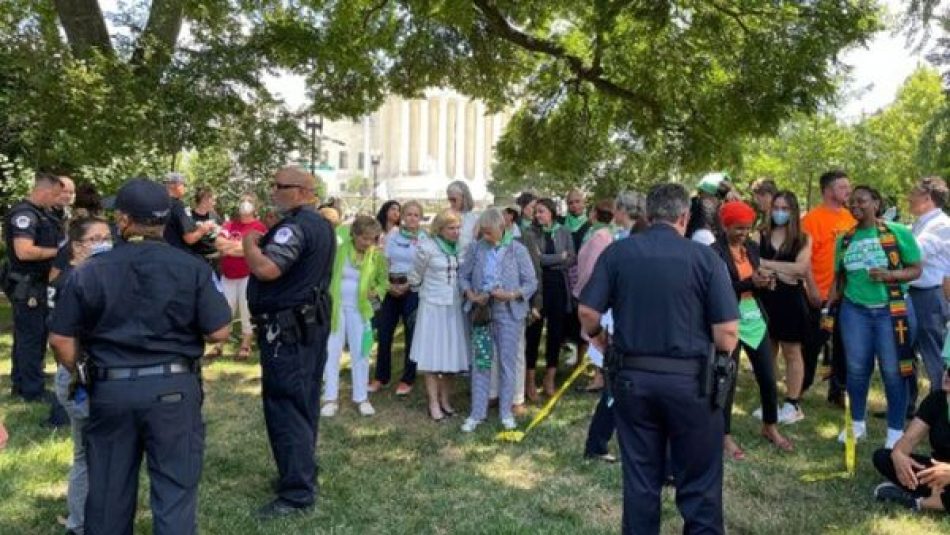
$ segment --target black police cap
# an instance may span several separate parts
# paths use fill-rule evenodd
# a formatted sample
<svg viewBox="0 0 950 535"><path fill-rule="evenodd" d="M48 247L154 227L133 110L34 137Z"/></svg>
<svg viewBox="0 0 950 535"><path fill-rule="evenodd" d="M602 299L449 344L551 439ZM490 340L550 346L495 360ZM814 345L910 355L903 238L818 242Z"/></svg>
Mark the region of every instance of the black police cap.
<svg viewBox="0 0 950 535"><path fill-rule="evenodd" d="M167 219L170 211L170 199L165 186L156 182L143 178L137 178L127 181L119 190L115 199L115 209L124 213L135 219L145 219L162 220Z"/></svg>

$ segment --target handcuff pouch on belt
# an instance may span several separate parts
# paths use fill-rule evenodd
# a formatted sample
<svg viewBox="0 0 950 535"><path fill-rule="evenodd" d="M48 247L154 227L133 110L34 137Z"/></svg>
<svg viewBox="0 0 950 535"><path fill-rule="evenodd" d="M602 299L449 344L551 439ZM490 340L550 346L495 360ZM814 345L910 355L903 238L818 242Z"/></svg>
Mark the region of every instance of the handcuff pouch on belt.
<svg viewBox="0 0 950 535"><path fill-rule="evenodd" d="M260 315L251 319L257 327L265 333L269 326L276 325L279 330L280 343L309 345L315 341L318 326L329 324L330 297L324 288L314 288L314 301L279 311Z"/></svg>

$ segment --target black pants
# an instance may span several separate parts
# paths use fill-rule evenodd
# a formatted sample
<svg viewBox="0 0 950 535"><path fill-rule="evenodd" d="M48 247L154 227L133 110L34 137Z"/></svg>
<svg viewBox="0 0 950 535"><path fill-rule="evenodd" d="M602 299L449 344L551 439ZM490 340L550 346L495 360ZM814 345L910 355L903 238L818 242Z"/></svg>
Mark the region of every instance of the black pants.
<svg viewBox="0 0 950 535"><path fill-rule="evenodd" d="M613 383L614 408L622 461L624 497L623 534L657 534L660 528L661 490L666 477L667 444L669 444L671 470L676 482L676 504L685 522L684 533L693 534L701 533L720 534L724 532L722 504L723 448L723 420L718 409L713 409L708 397L699 398L699 386L695 377L630 370L623 370Z"/></svg>
<svg viewBox="0 0 950 535"><path fill-rule="evenodd" d="M608 443L616 428L616 424L613 412L612 407L608 405L609 396L605 387L601 392L601 396L593 414L588 431L585 447L585 456L592 456L603 455L608 453Z"/></svg>
<svg viewBox="0 0 950 535"><path fill-rule="evenodd" d="M824 359L830 363L831 373L828 390L828 399L832 400L841 397L845 391L847 379L847 365L844 348L840 332L840 324L836 314L830 347L828 343L830 334L820 328L820 312L815 311L809 322L810 331L803 346L804 373L802 395L814 384L819 360L824 352Z"/></svg>
<svg viewBox="0 0 950 535"><path fill-rule="evenodd" d="M267 340L268 329L260 329L258 337L262 370L262 392L265 421L269 440L278 471L277 496L283 501L295 507L311 506L315 500L318 467L315 458L315 447L318 434L319 402L323 373L327 358L327 342L329 326L319 326L309 344L289 344Z"/></svg>
<svg viewBox="0 0 950 535"><path fill-rule="evenodd" d="M771 354L771 348L769 340L766 336L757 348L753 348L742 341L733 354L738 365L740 354L740 350L744 350L752 365L754 374L759 391L764 423L769 424L777 423L777 390L773 358ZM738 376L731 386L724 409L725 427L725 434L731 433L731 415Z"/></svg>
<svg viewBox="0 0 950 535"><path fill-rule="evenodd" d="M403 322L405 339L404 352L404 367L400 381L410 385L414 383L416 372L416 363L410 359L410 353L415 323L415 316L419 301L417 292L409 292L405 295L398 297L387 295L375 317L378 339L375 379L384 384L389 384L391 377L392 348L395 331L400 320Z"/></svg>
<svg viewBox="0 0 950 535"><path fill-rule="evenodd" d="M920 485L914 489L904 486L897 477L895 467L891 457L892 450L887 448L880 448L874 452L873 459L873 463L878 472L891 482L907 491L920 498L926 498L931 496L932 491L930 487L926 485ZM950 511L950 487L945 487L941 493L940 497L945 511ZM917 462L927 467L932 466L933 463L930 457L911 453L911 457Z"/></svg>
<svg viewBox="0 0 950 535"><path fill-rule="evenodd" d="M44 392L44 360L48 335L47 325L48 313L46 296L42 297L33 301L34 307L26 300L15 300L12 307L13 317L13 339L11 375L13 390L29 402L40 399Z"/></svg>
<svg viewBox="0 0 950 535"><path fill-rule="evenodd" d="M197 533L197 506L198 484L202 469L205 430L201 415L202 394L198 376L190 373L165 376L154 376L128 380L100 381L94 385L90 394L90 418L85 430L85 439L89 489L85 511L85 534L90 535L132 535L136 507L140 465L144 454L146 458L151 488L150 506L153 518L153 532L157 535L185 535Z"/></svg>
<svg viewBox="0 0 950 535"><path fill-rule="evenodd" d="M565 338L565 323L569 296L563 280L563 276L558 270L552 274L544 273L542 286L543 296L541 318L528 326L526 333L526 369L530 371L535 370L538 358L543 327L547 323L547 336L545 340L545 355L547 368L557 368L562 344Z"/></svg>

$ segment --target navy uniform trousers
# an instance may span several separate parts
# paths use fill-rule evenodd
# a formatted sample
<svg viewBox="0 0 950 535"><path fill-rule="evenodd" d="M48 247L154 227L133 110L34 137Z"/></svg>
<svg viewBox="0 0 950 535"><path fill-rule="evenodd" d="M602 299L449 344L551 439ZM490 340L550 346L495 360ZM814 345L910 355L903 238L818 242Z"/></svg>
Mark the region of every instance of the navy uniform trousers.
<svg viewBox="0 0 950 535"><path fill-rule="evenodd" d="M44 359L48 334L47 325L48 308L45 294L36 300L36 306L30 307L27 300L16 300L13 304L13 340L11 377L14 390L25 399L33 401L40 399L44 391Z"/></svg>
<svg viewBox="0 0 950 535"><path fill-rule="evenodd" d="M684 534L723 534L722 501L723 418L720 409L713 409L708 396L700 398L697 378L683 375L657 373L635 370L622 370L613 382L614 410L622 460L624 498L623 533L627 535L660 533L661 491L666 475L667 442L670 447L670 470L676 482L676 504L685 522Z"/></svg>
<svg viewBox="0 0 950 535"><path fill-rule="evenodd" d="M309 344L285 344L278 340L268 341L268 329L260 328L258 337L262 370L262 392L265 421L268 435L279 476L277 494L280 499L296 507L305 507L314 504L316 494L317 466L315 455L319 418L319 399L327 352L328 325L318 326Z"/></svg>
<svg viewBox="0 0 950 535"><path fill-rule="evenodd" d="M151 487L150 503L155 535L187 535L197 533L197 491L202 468L205 430L201 415L202 392L197 373L166 375L123 380L98 381L93 385L90 395L90 415L85 437L89 484L86 506L85 533L89 535L132 535L135 512L140 464L145 453Z"/></svg>

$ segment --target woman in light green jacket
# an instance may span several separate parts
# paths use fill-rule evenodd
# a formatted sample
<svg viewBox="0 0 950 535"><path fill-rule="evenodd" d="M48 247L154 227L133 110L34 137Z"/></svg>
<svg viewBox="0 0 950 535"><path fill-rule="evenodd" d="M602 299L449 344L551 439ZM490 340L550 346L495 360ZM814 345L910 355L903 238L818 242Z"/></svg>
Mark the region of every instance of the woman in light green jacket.
<svg viewBox="0 0 950 535"><path fill-rule="evenodd" d="M373 316L388 288L388 269L385 257L376 245L381 230L378 222L370 216L357 216L351 227L340 227L337 232L339 242L331 278L330 291L332 300L331 331L328 341L328 354L324 374L324 403L320 414L325 417L333 417L338 410L339 363L345 341L348 345L351 361L353 402L357 404L361 416L372 416L376 412L368 400L369 356L373 343Z"/></svg>

